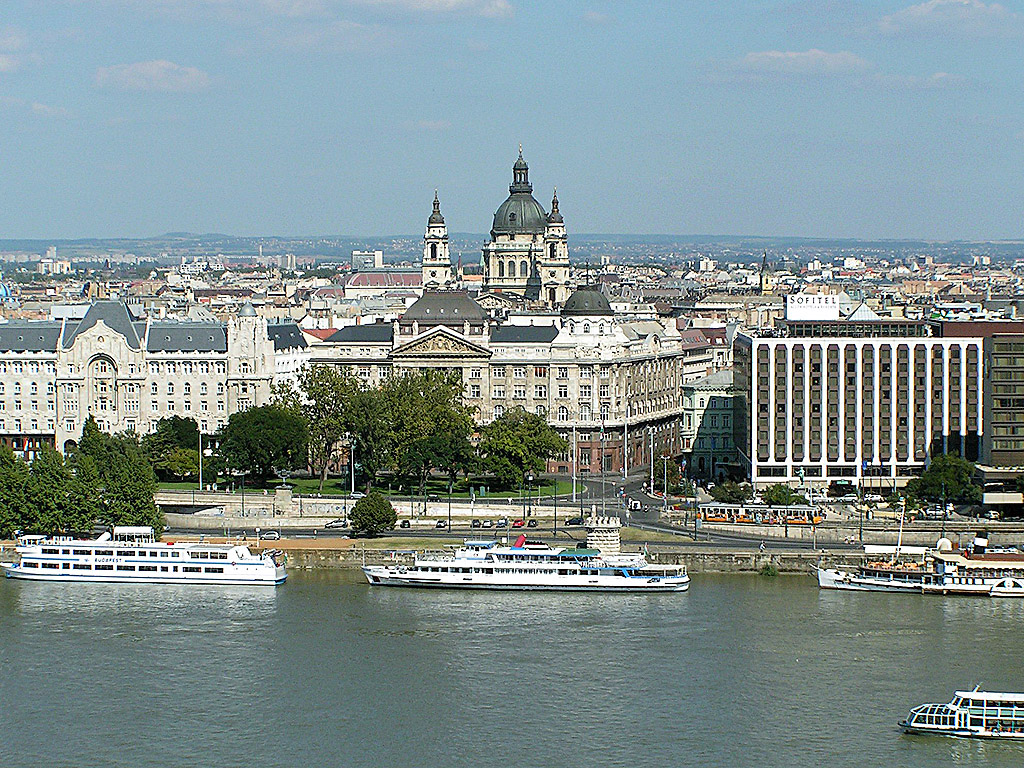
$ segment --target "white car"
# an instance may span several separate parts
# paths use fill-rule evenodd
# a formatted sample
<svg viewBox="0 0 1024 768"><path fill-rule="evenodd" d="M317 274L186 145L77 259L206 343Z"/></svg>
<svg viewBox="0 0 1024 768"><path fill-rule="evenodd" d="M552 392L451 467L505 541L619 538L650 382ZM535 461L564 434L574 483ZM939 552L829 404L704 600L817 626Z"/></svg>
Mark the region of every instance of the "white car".
<svg viewBox="0 0 1024 768"><path fill-rule="evenodd" d="M879 494L868 494L864 497L867 502L874 502L876 503L884 501L884 497Z"/></svg>

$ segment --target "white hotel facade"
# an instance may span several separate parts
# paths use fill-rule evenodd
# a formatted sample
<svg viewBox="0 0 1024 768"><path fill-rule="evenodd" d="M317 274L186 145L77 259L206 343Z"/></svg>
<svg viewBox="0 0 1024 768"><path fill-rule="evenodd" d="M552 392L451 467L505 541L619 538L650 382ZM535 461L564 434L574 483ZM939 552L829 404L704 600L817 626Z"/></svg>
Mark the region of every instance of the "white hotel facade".
<svg viewBox="0 0 1024 768"><path fill-rule="evenodd" d="M964 328L935 323L852 315L848 320L838 320L838 302L824 302L816 301L801 305L790 302L786 319L769 332L738 334L735 341L735 439L741 462L757 488L776 483L822 486L843 479L864 487L891 488L900 486L922 472L931 456L952 451L976 461L983 427L983 336L958 335Z"/></svg>

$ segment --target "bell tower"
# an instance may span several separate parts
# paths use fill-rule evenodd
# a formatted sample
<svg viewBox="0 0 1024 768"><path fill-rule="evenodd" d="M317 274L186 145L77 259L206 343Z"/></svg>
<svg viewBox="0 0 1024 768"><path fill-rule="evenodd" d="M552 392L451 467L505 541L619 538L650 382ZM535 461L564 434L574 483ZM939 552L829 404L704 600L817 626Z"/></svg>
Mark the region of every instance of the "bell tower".
<svg viewBox="0 0 1024 768"><path fill-rule="evenodd" d="M559 209L559 203L556 190L553 195L551 211L547 217L543 241L543 252L539 261L539 269L542 287L540 299L550 306L562 306L569 296L569 261L566 232L563 218Z"/></svg>
<svg viewBox="0 0 1024 768"><path fill-rule="evenodd" d="M453 286L452 273L452 268L446 224L441 213L436 189L433 204L433 210L429 217L424 239L424 249L422 263L422 279L424 290L448 289Z"/></svg>

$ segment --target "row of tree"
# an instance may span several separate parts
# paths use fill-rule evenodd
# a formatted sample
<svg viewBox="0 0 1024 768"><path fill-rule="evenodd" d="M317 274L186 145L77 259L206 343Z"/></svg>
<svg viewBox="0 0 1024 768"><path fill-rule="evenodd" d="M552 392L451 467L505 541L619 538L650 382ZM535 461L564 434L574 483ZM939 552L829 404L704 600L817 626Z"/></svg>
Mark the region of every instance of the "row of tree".
<svg viewBox="0 0 1024 768"><path fill-rule="evenodd" d="M102 433L91 416L84 426L80 443L63 456L52 448L44 447L29 464L13 453L9 447L0 447L0 536L9 537L17 530L32 533L87 533L96 525L151 525L158 533L162 528L162 517L155 504L156 479L139 439L135 435L125 434L113 436Z"/></svg>

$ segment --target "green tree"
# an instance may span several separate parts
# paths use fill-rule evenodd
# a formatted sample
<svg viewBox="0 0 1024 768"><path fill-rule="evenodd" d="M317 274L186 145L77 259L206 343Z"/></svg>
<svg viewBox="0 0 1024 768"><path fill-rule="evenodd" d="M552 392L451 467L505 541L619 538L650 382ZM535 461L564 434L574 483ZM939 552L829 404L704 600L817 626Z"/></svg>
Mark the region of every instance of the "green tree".
<svg viewBox="0 0 1024 768"><path fill-rule="evenodd" d="M394 529L397 521L397 515L390 502L377 492L372 492L363 498L358 500L349 513L349 519L354 533L374 536L385 531Z"/></svg>
<svg viewBox="0 0 1024 768"><path fill-rule="evenodd" d="M389 397L385 388L361 389L354 397L351 411L352 427L358 452L358 459L367 480L367 488L371 487L378 473L392 464L392 459L395 454L395 436L392 424L393 418L388 408Z"/></svg>
<svg viewBox="0 0 1024 768"><path fill-rule="evenodd" d="M787 485L782 483L778 483L765 488L761 493L764 502L770 506L786 506L802 504L806 504L807 500Z"/></svg>
<svg viewBox="0 0 1024 768"><path fill-rule="evenodd" d="M308 435L305 422L299 415L277 406L267 405L232 414L222 434L220 449L228 471L244 472L250 475L255 486L265 484L279 469L294 469L306 465Z"/></svg>
<svg viewBox="0 0 1024 768"><path fill-rule="evenodd" d="M159 421L154 431L140 438L142 447L158 477L162 480L181 480L188 476L198 476L198 449L199 431L197 422L193 419L174 416ZM190 463L183 452L191 453L193 458ZM182 473L186 466L190 467L189 471Z"/></svg>
<svg viewBox="0 0 1024 768"><path fill-rule="evenodd" d="M299 409L306 422L309 436L309 457L311 465L319 477L319 489L322 490L332 458L343 438L352 431L354 419L352 411L354 399L360 388L360 383L355 377L332 366L314 365L304 369L299 378ZM282 398L285 403L290 401Z"/></svg>
<svg viewBox="0 0 1024 768"><path fill-rule="evenodd" d="M112 525L128 525L151 526L157 535L163 530L163 516L155 505L156 477L138 436L131 434L107 435L100 430L91 415L84 425L82 436L77 447L70 457L70 463L79 482L78 490L97 509L99 521Z"/></svg>
<svg viewBox="0 0 1024 768"><path fill-rule="evenodd" d="M943 501L965 503L976 503L981 501L982 495L981 488L973 483L974 464L956 454L942 454L932 458L931 462L921 477L911 480L907 485L908 495L931 502L939 502Z"/></svg>
<svg viewBox="0 0 1024 768"><path fill-rule="evenodd" d="M24 530L28 528L28 510L26 503L25 491L29 476L29 467L21 458L15 455L9 446L0 445L0 538L10 538L16 530Z"/></svg>
<svg viewBox="0 0 1024 768"><path fill-rule="evenodd" d="M545 468L547 460L567 449L567 443L542 417L526 412L521 406L507 411L484 428L479 448L484 467L491 472L503 487L518 487L528 473L540 474Z"/></svg>
<svg viewBox="0 0 1024 768"><path fill-rule="evenodd" d="M26 529L34 532L50 534L87 532L91 530L95 521L94 512L85 501L79 485L62 455L52 448L44 447L32 461L25 489L25 502L28 512Z"/></svg>
<svg viewBox="0 0 1024 768"><path fill-rule="evenodd" d="M198 462L198 450L192 450L176 447L171 450L163 459L160 465L161 469L178 480L183 480L187 477L198 476L199 469Z"/></svg>
<svg viewBox="0 0 1024 768"><path fill-rule="evenodd" d="M749 483L737 483L733 481L727 481L717 485L710 492L713 499L721 503L742 503L753 497L753 489Z"/></svg>

